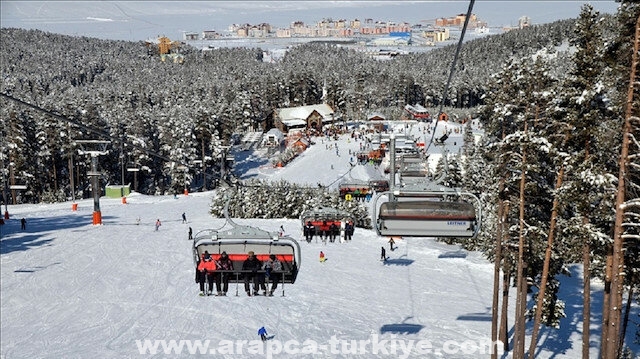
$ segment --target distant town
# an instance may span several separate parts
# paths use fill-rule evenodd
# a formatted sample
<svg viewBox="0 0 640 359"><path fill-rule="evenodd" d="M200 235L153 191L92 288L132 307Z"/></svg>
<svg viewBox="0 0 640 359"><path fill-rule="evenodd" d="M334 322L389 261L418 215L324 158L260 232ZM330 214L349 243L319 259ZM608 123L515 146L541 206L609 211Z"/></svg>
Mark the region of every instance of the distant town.
<svg viewBox="0 0 640 359"><path fill-rule="evenodd" d="M369 18L362 20L356 19L352 20L338 19L340 20L324 19L312 25L308 25L300 21L292 22L288 28L274 28L269 23L253 24L234 24L229 27L225 34L214 30L206 30L201 33L193 32L184 32L182 40L213 40L230 37L259 39L264 38L311 38L326 37L337 38L376 37L375 41L380 45L409 45L412 41L412 35L416 35L422 40L423 44L433 45L450 39L449 28L461 28L465 22L466 14L460 14L447 18L438 18L429 24L412 24L405 22L399 23L383 21L375 21ZM488 32L489 27L487 23L478 19L476 15L472 14L469 20L468 28L479 33ZM519 19L518 26L511 28L502 28L503 31L530 26L530 20L526 15Z"/></svg>

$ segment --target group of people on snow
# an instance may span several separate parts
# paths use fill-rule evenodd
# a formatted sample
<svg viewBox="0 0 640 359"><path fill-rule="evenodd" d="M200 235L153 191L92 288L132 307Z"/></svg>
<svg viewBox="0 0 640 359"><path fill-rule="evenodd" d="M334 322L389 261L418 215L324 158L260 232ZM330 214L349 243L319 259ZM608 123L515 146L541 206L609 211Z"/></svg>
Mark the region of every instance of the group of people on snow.
<svg viewBox="0 0 640 359"><path fill-rule="evenodd" d="M242 272L244 284L244 289L248 296L258 296L261 289L264 296L272 296L279 283L283 266L279 259L272 253L264 263L258 259L253 251L248 251L247 257L242 266ZM228 291L229 280L234 270L233 263L226 252L222 252L218 260L214 260L209 252L205 251L198 264L196 272L196 281L200 287L200 295L212 295L214 282L218 296L225 296ZM205 290L205 283L209 284L207 292ZM270 289L267 289L267 284L271 284Z"/></svg>

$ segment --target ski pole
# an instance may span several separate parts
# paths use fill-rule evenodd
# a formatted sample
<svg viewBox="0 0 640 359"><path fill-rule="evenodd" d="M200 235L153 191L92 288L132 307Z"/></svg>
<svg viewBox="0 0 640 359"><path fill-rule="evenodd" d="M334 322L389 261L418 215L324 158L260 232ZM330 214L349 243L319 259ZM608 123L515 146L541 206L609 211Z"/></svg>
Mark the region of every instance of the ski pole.
<svg viewBox="0 0 640 359"><path fill-rule="evenodd" d="M236 271L235 275L236 273L236 296L239 296L238 292L239 280L238 274Z"/></svg>

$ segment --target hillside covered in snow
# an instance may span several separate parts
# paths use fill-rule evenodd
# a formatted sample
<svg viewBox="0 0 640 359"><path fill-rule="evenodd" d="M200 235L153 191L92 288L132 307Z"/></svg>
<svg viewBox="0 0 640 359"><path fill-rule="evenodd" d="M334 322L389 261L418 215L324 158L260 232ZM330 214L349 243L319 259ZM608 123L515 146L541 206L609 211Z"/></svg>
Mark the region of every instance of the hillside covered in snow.
<svg viewBox="0 0 640 359"><path fill-rule="evenodd" d="M300 241L302 258L296 283L281 285L273 297L247 297L241 285L232 284L227 297L201 297L193 275L192 244L187 235L190 226L194 232L225 227L225 218L213 218L209 213L213 191L176 196L150 196L133 193L124 205L120 199L101 197L103 225L92 226L92 200L79 200L77 211L72 211L71 203L8 206L11 217L1 228L1 358L144 358L189 357L198 353L218 358L272 357L302 358L489 358L493 265L479 253L467 251L426 238L405 238L396 242L397 249L390 251L387 237L378 237L373 230L357 228L351 242L324 243L317 240L308 243L303 240L301 222L293 219L233 219L237 223L275 232L282 226L286 234ZM285 167L275 168L260 162L260 153L235 153L240 176L289 181L302 184L331 183L352 169L349 153L360 145L345 134L335 141L343 156L327 148L322 139ZM562 278L561 296L567 300L566 313L559 330L543 328L538 358L580 358L579 324L581 320L580 266L571 266L572 276ZM601 289L594 282L594 312L600 310ZM261 343L256 331L264 325L271 340ZM355 167L349 176L367 176L367 169ZM597 333L595 329L590 355L597 357ZM381 248L386 248L387 262L380 261ZM327 262L319 262L319 251L325 252ZM26 229L20 230L20 218L26 218ZM158 218L162 224L157 231L154 226ZM187 223L182 223L181 213L187 216Z"/></svg>

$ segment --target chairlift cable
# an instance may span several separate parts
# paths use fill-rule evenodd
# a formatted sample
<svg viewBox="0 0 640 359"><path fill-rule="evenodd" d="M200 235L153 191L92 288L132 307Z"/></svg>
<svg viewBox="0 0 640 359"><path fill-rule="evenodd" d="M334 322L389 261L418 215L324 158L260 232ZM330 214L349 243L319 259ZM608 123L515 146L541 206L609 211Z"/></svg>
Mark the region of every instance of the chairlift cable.
<svg viewBox="0 0 640 359"><path fill-rule="evenodd" d="M464 37L468 24L470 18L472 14L472 11L475 0L470 0L469 5L463 26L459 40L457 45L455 54L451 66L449 74L443 93L442 99L440 103L440 107L436 119L436 123L433 130L431 138L425 150L427 152L429 148L434 139L438 122L439 122L438 117L442 113L444 105L453 75L455 71L455 68Z"/></svg>
<svg viewBox="0 0 640 359"><path fill-rule="evenodd" d="M50 111L33 104L26 102L5 93L0 93L1 96L9 100L11 100L45 114L69 123L89 132L110 140L114 142L121 142L125 145L139 150L147 154L169 162L173 162L186 167L192 169L192 166L182 162L174 160L138 145L124 141L122 139L113 137L108 133L83 124L79 121L73 120L59 114Z"/></svg>

